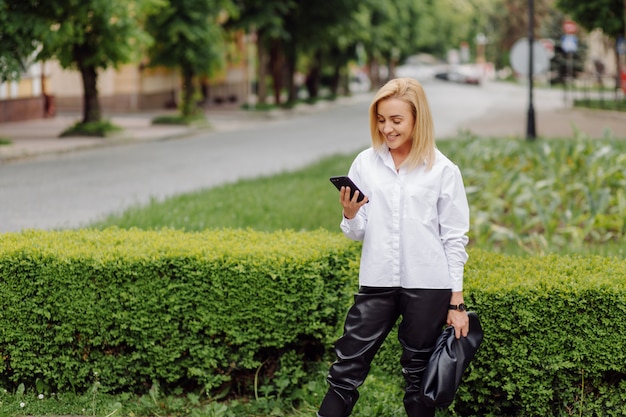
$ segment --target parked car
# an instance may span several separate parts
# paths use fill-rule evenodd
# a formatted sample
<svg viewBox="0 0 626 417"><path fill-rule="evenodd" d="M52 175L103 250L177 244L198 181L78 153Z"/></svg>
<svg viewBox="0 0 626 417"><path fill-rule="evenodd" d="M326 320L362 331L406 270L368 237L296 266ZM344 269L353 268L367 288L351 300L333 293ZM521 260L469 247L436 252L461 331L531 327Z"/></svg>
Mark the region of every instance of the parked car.
<svg viewBox="0 0 626 417"><path fill-rule="evenodd" d="M464 66L456 66L450 67L444 71L435 74L435 78L447 81L465 84L477 85L481 85L481 76L479 70L469 64Z"/></svg>

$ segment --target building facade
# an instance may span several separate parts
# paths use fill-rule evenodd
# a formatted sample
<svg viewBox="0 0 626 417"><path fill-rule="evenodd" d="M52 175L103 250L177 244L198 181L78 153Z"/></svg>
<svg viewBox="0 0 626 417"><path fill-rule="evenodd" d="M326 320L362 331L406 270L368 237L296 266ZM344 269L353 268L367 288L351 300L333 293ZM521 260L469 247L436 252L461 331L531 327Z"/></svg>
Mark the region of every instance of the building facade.
<svg viewBox="0 0 626 417"><path fill-rule="evenodd" d="M81 112L83 107L83 89L81 76L78 71L63 69L57 61L35 62L19 81L0 83L0 123L52 117L58 112ZM181 79L178 71L160 67L149 67L142 63L122 65L119 69L110 68L99 72L97 85L100 104L103 114L111 113L166 109L175 109L178 104L181 88ZM228 48L227 63L224 70L212 77L200 80L198 88L200 92L198 104L206 108L238 106L248 101L254 76L254 64L249 60L256 55L249 50L255 46L242 34L234 34Z"/></svg>

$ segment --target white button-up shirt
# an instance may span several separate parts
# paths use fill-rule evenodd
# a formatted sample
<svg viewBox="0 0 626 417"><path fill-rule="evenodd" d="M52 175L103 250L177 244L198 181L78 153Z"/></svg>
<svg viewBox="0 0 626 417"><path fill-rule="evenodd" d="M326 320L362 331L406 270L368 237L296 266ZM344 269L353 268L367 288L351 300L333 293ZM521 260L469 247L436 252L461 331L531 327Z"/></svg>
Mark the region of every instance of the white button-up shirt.
<svg viewBox="0 0 626 417"><path fill-rule="evenodd" d="M433 289L450 289L455 292L463 290L463 270L468 257L465 249L469 227L469 209L461 174L457 167L437 149L435 162L431 170L427 170L425 165L412 169L401 168L398 173L387 146L381 150L367 149L357 156L349 171L349 176L370 200L353 219L343 218L340 227L345 235L354 240L363 241L359 280L361 286Z"/></svg>

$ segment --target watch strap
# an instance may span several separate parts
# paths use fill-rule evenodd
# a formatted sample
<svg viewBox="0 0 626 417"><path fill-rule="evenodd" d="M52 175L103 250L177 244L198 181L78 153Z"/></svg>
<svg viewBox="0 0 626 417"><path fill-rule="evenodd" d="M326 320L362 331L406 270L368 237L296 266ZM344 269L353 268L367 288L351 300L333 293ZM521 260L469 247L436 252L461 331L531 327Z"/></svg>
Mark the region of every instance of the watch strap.
<svg viewBox="0 0 626 417"><path fill-rule="evenodd" d="M466 305L463 303L461 303L457 305L451 304L449 304L449 310L466 311L467 311Z"/></svg>

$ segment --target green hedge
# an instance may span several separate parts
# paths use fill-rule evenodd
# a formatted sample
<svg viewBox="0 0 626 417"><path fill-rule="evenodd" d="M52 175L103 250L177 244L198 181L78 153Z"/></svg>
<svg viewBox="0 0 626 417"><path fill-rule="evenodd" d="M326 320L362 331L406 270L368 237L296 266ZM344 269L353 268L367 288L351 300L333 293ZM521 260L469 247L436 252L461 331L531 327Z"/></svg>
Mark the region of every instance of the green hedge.
<svg viewBox="0 0 626 417"><path fill-rule="evenodd" d="M257 375L263 383L278 379L296 388L320 374L306 374L308 362L319 360L329 352L340 330L355 288L360 246L335 232L268 232L220 230L195 233L109 229L55 232L32 231L0 235L0 347L3 360L0 381L4 389L24 385L85 392L94 381L94 374L108 389L145 391L154 381L166 388L203 388L215 396L218 389L250 390ZM619 416L626 414L626 341L621 324L626 317L626 260L595 256L564 256L520 257L495 254L472 248L466 269L465 300L481 317L486 337L466 376L453 406L438 415L489 416ZM387 340L373 364L392 374L402 384L397 340L392 336Z"/></svg>
<svg viewBox="0 0 626 417"><path fill-rule="evenodd" d="M479 314L485 334L484 342L465 376L455 402L447 412L451 415L474 416L626 416L626 337L623 323L626 319L626 260L596 256L562 256L520 257L495 254L472 249L466 269L465 298L468 306ZM395 335L388 338L374 364L398 375L398 384L402 383L399 362L400 353Z"/></svg>
<svg viewBox="0 0 626 417"><path fill-rule="evenodd" d="M170 230L152 231L108 229L54 232L34 231L0 235L0 353L3 359L0 382L5 389L21 383L49 389L85 391L93 384L95 376L109 391L136 390L143 392L155 381L163 387L205 388L208 392L225 386L245 388L262 364L264 376L275 372L280 359L287 352L293 357L308 359L323 355L333 340L345 309L336 307L347 299L344 288L353 287L359 247L340 235L322 231L299 233L289 231L272 233L232 230L186 233Z"/></svg>

